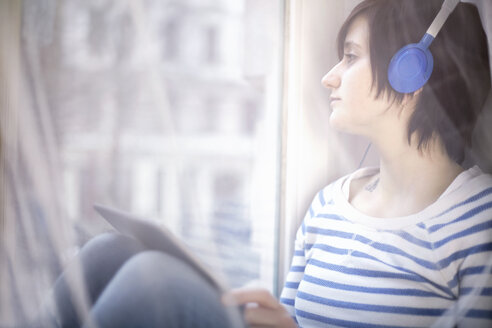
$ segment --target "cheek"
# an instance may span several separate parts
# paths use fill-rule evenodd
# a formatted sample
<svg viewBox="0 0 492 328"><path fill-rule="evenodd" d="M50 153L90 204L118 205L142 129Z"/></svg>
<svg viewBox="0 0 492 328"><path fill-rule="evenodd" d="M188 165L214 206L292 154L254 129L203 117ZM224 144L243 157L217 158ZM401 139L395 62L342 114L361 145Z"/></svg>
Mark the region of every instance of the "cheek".
<svg viewBox="0 0 492 328"><path fill-rule="evenodd" d="M371 94L371 86L372 80L370 70L363 65L358 65L347 71L343 78L342 92L341 96L342 100L341 108L348 113L364 111L364 107L369 106L373 97Z"/></svg>
<svg viewBox="0 0 492 328"><path fill-rule="evenodd" d="M371 98L372 73L368 61L364 59L360 59L357 63L355 63L352 67L348 68L344 74L342 82L343 92L342 98L348 102L354 105L363 103L367 100Z"/></svg>
<svg viewBox="0 0 492 328"><path fill-rule="evenodd" d="M347 132L357 133L361 132L358 127L366 126L378 110L374 107L378 107L374 99L374 95L371 90L372 78L370 67L368 62L363 61L352 67L346 71L343 77L342 86L343 91L341 95L343 101L332 108L332 112L330 116L330 125L336 129Z"/></svg>
<svg viewBox="0 0 492 328"><path fill-rule="evenodd" d="M370 70L364 67L364 69L354 70L348 77L351 85L347 85L347 90L346 90L348 98L355 102L356 101L362 103L373 98L371 94L372 76Z"/></svg>

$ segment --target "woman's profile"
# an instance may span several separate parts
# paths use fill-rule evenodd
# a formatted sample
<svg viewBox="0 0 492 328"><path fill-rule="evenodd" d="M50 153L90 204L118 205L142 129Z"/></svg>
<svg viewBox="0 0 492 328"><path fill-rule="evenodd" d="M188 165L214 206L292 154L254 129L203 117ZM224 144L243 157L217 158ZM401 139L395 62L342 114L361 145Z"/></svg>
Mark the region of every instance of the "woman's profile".
<svg viewBox="0 0 492 328"><path fill-rule="evenodd" d="M490 89L490 70L486 38L476 9L470 4L459 3L430 47L434 57L434 70L427 84L415 92L403 94L393 90L388 81L387 72L391 57L406 44L418 42L440 8L442 1L368 1L361 2L352 12L339 31L338 46L340 62L323 77L322 84L331 90L331 125L342 131L367 137L381 154L379 168L363 168L329 185L316 196L298 232L293 262L281 300L301 326L391 326L446 326L487 327L492 323L492 308L490 264L492 255L491 212L492 178L475 166L465 169L462 164L475 122Z"/></svg>

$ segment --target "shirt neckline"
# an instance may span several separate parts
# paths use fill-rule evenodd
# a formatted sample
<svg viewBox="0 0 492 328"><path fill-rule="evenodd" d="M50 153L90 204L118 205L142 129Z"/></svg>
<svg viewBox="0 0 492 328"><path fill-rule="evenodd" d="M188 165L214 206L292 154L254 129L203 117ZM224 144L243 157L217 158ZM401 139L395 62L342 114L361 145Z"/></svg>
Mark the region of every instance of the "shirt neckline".
<svg viewBox="0 0 492 328"><path fill-rule="evenodd" d="M360 169L340 179L339 180L336 189L340 191L335 194L335 201L342 207L342 213L349 218L350 221L360 223L368 227L373 228L387 230L398 229L402 227L419 223L436 216L445 210L442 204L455 204L464 198L461 192L456 192L465 184L479 175L483 174L478 166L475 166L462 172L456 177L436 201L420 211L411 215L395 217L384 218L367 215L352 206L348 200L350 188L350 183L355 179L379 173L379 167L368 167Z"/></svg>

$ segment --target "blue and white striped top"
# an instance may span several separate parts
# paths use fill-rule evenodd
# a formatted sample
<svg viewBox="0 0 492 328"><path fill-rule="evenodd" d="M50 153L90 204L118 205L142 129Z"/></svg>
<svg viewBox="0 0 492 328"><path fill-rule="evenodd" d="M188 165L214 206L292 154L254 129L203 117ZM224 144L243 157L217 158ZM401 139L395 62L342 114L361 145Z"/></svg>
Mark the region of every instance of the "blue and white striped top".
<svg viewBox="0 0 492 328"><path fill-rule="evenodd" d="M362 169L331 184L317 194L297 233L294 256L280 300L301 327L431 327L451 327L455 325L466 327L492 327L492 176L482 173L478 167L473 167L459 175L438 200L417 214L395 218L377 218L367 216L357 210L349 203L346 189L350 179L376 173L378 169Z"/></svg>

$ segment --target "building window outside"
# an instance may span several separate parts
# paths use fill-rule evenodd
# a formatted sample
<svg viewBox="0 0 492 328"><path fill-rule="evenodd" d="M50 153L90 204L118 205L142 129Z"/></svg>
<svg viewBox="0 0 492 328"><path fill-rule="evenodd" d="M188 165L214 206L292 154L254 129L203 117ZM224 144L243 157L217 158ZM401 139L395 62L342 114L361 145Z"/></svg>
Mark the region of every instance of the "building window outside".
<svg viewBox="0 0 492 328"><path fill-rule="evenodd" d="M163 39L162 41L163 55L163 59L170 61L175 60L179 53L178 48L179 44L178 29L178 21L174 18L172 18L168 21L164 22L162 29L162 35Z"/></svg>
<svg viewBox="0 0 492 328"><path fill-rule="evenodd" d="M212 26L205 28L204 34L205 44L204 42L205 47L204 51L205 57L206 62L211 65L216 64L219 60L219 56L218 49L219 37L217 28Z"/></svg>
<svg viewBox="0 0 492 328"><path fill-rule="evenodd" d="M47 84L47 95L51 108L60 147L70 217L85 231L100 231L108 228L92 209L94 203L108 204L154 221L169 228L185 241L199 258L225 277L230 287L238 287L256 280L273 291L275 284L278 168L280 81L280 64L281 0L268 0L270 6L264 6L264 1L246 0L219 2L210 7L194 1L179 3L164 0L125 2L110 0L101 7L99 1L90 0L82 2L60 1L60 12L52 42L41 52ZM254 60L269 62L255 65L246 42L262 49L265 56ZM202 46L203 68L185 59L197 57L193 44ZM263 72L255 71L255 86L247 82L248 67L266 67ZM201 33L197 33L196 16L202 18ZM268 32L262 36L256 32L259 24ZM126 39L120 30L123 23L130 38ZM223 38L221 29L233 26ZM168 8L180 14L170 18Z"/></svg>

